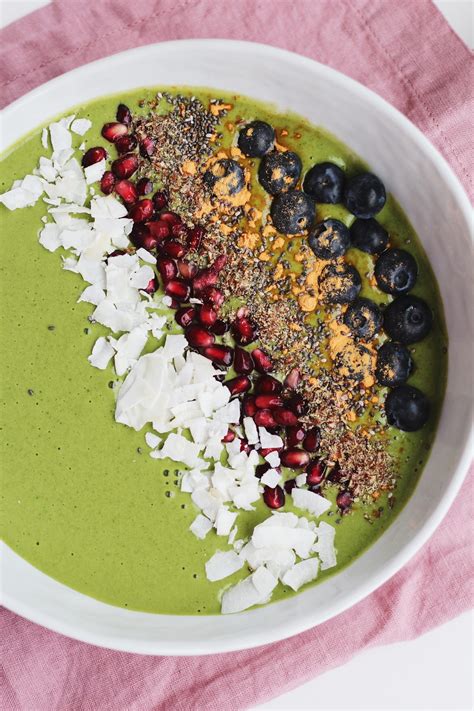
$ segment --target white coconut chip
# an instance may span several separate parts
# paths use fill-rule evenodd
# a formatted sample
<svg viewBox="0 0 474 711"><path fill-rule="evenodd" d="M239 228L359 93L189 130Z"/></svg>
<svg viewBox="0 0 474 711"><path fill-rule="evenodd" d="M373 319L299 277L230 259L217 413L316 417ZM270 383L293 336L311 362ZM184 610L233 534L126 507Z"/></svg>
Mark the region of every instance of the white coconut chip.
<svg viewBox="0 0 474 711"><path fill-rule="evenodd" d="M265 460L269 463L272 468L274 468L280 465L281 461L278 452L274 451L265 456Z"/></svg>
<svg viewBox="0 0 474 711"><path fill-rule="evenodd" d="M280 436L269 433L264 427L259 427L259 437L262 448L268 449L273 448L277 449L283 447L283 441Z"/></svg>
<svg viewBox="0 0 474 711"><path fill-rule="evenodd" d="M316 534L312 531L299 528L294 528L274 526L264 527L257 525L254 530L251 538L253 545L257 548L262 548L277 547L283 549L293 549L299 557L304 558L309 557L311 549L316 539Z"/></svg>
<svg viewBox="0 0 474 711"><path fill-rule="evenodd" d="M228 551L217 551L205 564L206 575L208 580L215 581L223 579L231 575L243 567L243 560L232 550Z"/></svg>
<svg viewBox="0 0 474 711"><path fill-rule="evenodd" d="M297 563L284 573L281 579L282 583L289 586L296 592L301 586L312 581L317 578L319 567L319 560L316 558L310 558Z"/></svg>
<svg viewBox="0 0 474 711"><path fill-rule="evenodd" d="M317 532L317 541L313 546L312 550L317 553L321 561L321 570L325 570L329 568L333 567L337 564L336 551L334 546L335 532L335 528L322 520L316 530Z"/></svg>
<svg viewBox="0 0 474 711"><path fill-rule="evenodd" d="M53 223L47 223L41 231L40 230L39 242L44 248L51 252L53 252L61 246L60 229L58 225Z"/></svg>
<svg viewBox="0 0 474 711"><path fill-rule="evenodd" d="M276 469L270 469L265 472L261 478L261 483L271 488L275 488L279 484L281 480L281 475Z"/></svg>
<svg viewBox="0 0 474 711"><path fill-rule="evenodd" d="M240 612L249 608L257 604L261 604L267 601L278 581L269 571L262 567L245 579L234 586L224 591L221 603L221 610L222 614L230 614Z"/></svg>
<svg viewBox="0 0 474 711"><path fill-rule="evenodd" d="M208 518L201 514L199 514L194 520L189 527L189 529L196 537L200 539L204 539L211 529L212 531L213 524Z"/></svg>
<svg viewBox="0 0 474 711"><path fill-rule="evenodd" d="M92 352L88 359L92 366L102 370L106 368L114 354L114 350L104 337L99 337L94 344Z"/></svg>
<svg viewBox="0 0 474 711"><path fill-rule="evenodd" d="M70 150L72 145L72 138L70 133L68 129L63 125L59 121L58 123L54 122L49 127L50 136L53 149L54 153L64 150Z"/></svg>
<svg viewBox="0 0 474 711"><path fill-rule="evenodd" d="M155 256L150 253L150 252L143 248L139 248L136 253L139 258L146 262L150 264L156 264L157 260Z"/></svg>
<svg viewBox="0 0 474 711"><path fill-rule="evenodd" d="M238 514L234 512L229 511L228 507L224 505L219 507L214 525L215 526L217 535L222 536L228 536L234 524Z"/></svg>
<svg viewBox="0 0 474 711"><path fill-rule="evenodd" d="M70 128L72 132L76 133L78 135L82 136L92 127L92 122L88 119L75 119L71 124Z"/></svg>
<svg viewBox="0 0 474 711"><path fill-rule="evenodd" d="M42 130L41 137L42 146L46 149L48 149L48 130L47 128L43 128Z"/></svg>
<svg viewBox="0 0 474 711"><path fill-rule="evenodd" d="M86 178L86 183L89 185L99 181L102 177L106 169L106 164L105 159L103 159L87 167L83 170Z"/></svg>
<svg viewBox="0 0 474 711"><path fill-rule="evenodd" d="M235 540L238 530L237 526L234 526L230 532L229 536L228 537L228 541L227 541L229 545L234 545L234 549L237 542Z"/></svg>
<svg viewBox="0 0 474 711"><path fill-rule="evenodd" d="M77 302L85 302L90 303L96 306L104 300L105 296L104 290L99 287L95 285L91 285L85 288Z"/></svg>
<svg viewBox="0 0 474 711"><path fill-rule="evenodd" d="M295 478L296 486L298 487L302 487L306 484L307 480L307 474L303 473L302 474L298 474Z"/></svg>
<svg viewBox="0 0 474 711"><path fill-rule="evenodd" d="M252 417L243 417L243 424L246 438L249 444L254 444L258 442L259 438L257 428L254 421Z"/></svg>
<svg viewBox="0 0 474 711"><path fill-rule="evenodd" d="M291 493L294 505L299 508L305 509L317 517L321 516L324 513L331 507L331 502L318 494L307 490L295 488Z"/></svg>
<svg viewBox="0 0 474 711"><path fill-rule="evenodd" d="M157 435L151 432L147 432L145 435L145 439L146 443L150 448L154 449L161 443L162 439Z"/></svg>

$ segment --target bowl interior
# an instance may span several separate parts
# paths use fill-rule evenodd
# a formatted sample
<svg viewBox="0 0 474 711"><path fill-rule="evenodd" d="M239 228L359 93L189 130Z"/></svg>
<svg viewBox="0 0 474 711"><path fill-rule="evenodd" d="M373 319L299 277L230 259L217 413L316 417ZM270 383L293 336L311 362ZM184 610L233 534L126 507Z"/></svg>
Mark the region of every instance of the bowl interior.
<svg viewBox="0 0 474 711"><path fill-rule="evenodd" d="M13 104L3 113L3 134L6 147L40 123L74 105L102 95L137 88L137 76L141 85L193 85L233 91L275 104L279 110L291 110L328 129L365 159L398 199L415 228L429 256L441 290L450 341L448 384L437 437L429 460L412 498L390 527L390 535L384 535L351 566L329 580L291 599L259 609L227 617L181 617L138 613L105 605L64 586L38 571L4 545L2 562L4 602L9 608L34 621L78 639L113 648L149 654L197 654L232 650L259 645L289 636L324 621L358 601L395 573L420 547L442 519L461 484L470 460L471 399L466 383L471 364L472 316L470 306L470 205L460 185L443 159L411 123L375 94L335 71L297 55L258 44L213 40L183 41L149 46L119 54L78 69L48 83Z"/></svg>

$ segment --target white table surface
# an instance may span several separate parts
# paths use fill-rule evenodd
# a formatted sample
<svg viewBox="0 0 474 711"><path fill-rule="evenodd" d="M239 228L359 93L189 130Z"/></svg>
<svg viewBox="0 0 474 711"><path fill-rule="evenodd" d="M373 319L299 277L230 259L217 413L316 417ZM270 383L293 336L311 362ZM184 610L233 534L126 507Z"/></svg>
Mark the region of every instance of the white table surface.
<svg viewBox="0 0 474 711"><path fill-rule="evenodd" d="M327 711L380 711L391 710L404 711L419 710L468 711L473 708L473 613L465 614L415 640L373 649L360 654L350 662L252 710L275 709L290 711L310 710ZM454 29L471 48L474 43L474 0L434 0ZM49 4L49 0L0 0L0 26L4 26L42 6Z"/></svg>

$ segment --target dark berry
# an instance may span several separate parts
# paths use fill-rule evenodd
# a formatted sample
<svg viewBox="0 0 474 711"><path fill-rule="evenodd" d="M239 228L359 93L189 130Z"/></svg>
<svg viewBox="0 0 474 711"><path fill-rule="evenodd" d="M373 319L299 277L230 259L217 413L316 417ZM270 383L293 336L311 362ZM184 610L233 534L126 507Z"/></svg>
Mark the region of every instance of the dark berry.
<svg viewBox="0 0 474 711"><path fill-rule="evenodd" d="M368 219L356 219L351 226L350 230L352 247L353 246L369 254L380 254L386 249L389 239L388 232L374 218Z"/></svg>
<svg viewBox="0 0 474 711"><path fill-rule="evenodd" d="M304 179L303 186L304 192L311 196L316 202L330 204L334 204L342 202L345 177L343 171L336 164L329 162L324 162L315 165L308 171Z"/></svg>
<svg viewBox="0 0 474 711"><path fill-rule="evenodd" d="M349 305L344 315L344 323L351 331L354 336L366 340L370 340L379 332L382 326L383 318L382 314L376 303L371 300L364 298L358 298Z"/></svg>
<svg viewBox="0 0 474 711"><path fill-rule="evenodd" d="M270 211L273 223L275 227L280 233L287 234L299 234L309 229L314 221L315 215L315 204L304 192L293 190L278 195L273 199Z"/></svg>
<svg viewBox="0 0 474 711"><path fill-rule="evenodd" d="M234 195L241 191L245 183L245 177L243 169L236 160L228 159L220 159L207 170L204 175L204 182L211 188L215 195L223 198Z"/></svg>
<svg viewBox="0 0 474 711"><path fill-rule="evenodd" d="M432 325L432 313L430 308L425 301L415 296L409 295L404 295L397 298L386 307L384 314L384 328L390 338L403 344L409 344L417 342L426 337L430 330Z"/></svg>
<svg viewBox="0 0 474 711"><path fill-rule="evenodd" d="M396 295L405 293L412 289L416 281L418 271L416 262L412 255L405 250L395 249L389 249L382 254L376 261L374 272L378 287L384 292L392 295Z"/></svg>
<svg viewBox="0 0 474 711"><path fill-rule="evenodd" d="M398 343L388 341L379 348L377 353L376 368L376 374L377 380L381 385L393 387L403 384L407 380L411 373L413 368L413 362L410 353L406 347Z"/></svg>
<svg viewBox="0 0 474 711"><path fill-rule="evenodd" d="M363 173L353 177L348 182L344 194L344 203L348 210L358 218L366 219L374 217L384 207L386 200L386 196L385 187L378 177L371 173Z"/></svg>
<svg viewBox="0 0 474 711"><path fill-rule="evenodd" d="M346 262L341 263L330 263L325 266L320 274L318 282L322 301L327 304L339 304L350 303L356 299L361 288L361 278L356 268Z"/></svg>
<svg viewBox="0 0 474 711"><path fill-rule="evenodd" d="M411 432L418 430L426 423L429 417L430 405L426 396L419 389L406 385L402 385L390 391L385 400L385 410L388 424L404 431Z"/></svg>
<svg viewBox="0 0 474 711"><path fill-rule="evenodd" d="M326 219L313 227L308 238L309 245L317 257L324 260L328 260L343 256L350 246L350 235L349 230L345 224L338 220L334 219Z"/></svg>
<svg viewBox="0 0 474 711"><path fill-rule="evenodd" d="M267 123L262 121L257 120L248 124L240 130L238 141L238 147L247 157L262 157L273 148L275 137L274 129Z"/></svg>
<svg viewBox="0 0 474 711"><path fill-rule="evenodd" d="M293 189L298 181L301 174L302 164L298 155L290 151L281 152L277 151L272 151L263 158L259 166L258 175L259 181L264 188L269 194L274 195Z"/></svg>

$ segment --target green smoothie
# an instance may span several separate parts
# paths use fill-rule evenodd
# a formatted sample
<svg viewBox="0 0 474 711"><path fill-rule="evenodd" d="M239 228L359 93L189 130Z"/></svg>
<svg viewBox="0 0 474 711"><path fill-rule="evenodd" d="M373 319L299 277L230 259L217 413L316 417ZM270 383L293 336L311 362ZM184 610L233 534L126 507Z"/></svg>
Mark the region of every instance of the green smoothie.
<svg viewBox="0 0 474 711"><path fill-rule="evenodd" d="M80 276L61 269L61 251L51 254L38 244L38 233L48 206L40 200L34 207L10 212L0 205L3 243L0 276L2 295L0 365L2 374L1 417L2 506L1 535L10 547L37 568L70 587L105 602L130 609L169 614L219 614L219 591L249 575L246 567L222 581L208 582L203 565L217 550L228 550L227 542L212 532L202 541L187 530L198 512L188 495L180 492L177 463L150 459L141 433L114 422L115 397L113 385L118 379L111 364L104 372L91 367L87 360L95 340L107 330L88 321L92 305L76 302L85 286ZM435 317L430 335L410 348L417 367L408 382L422 390L431 400L432 414L427 425L413 434L389 428L389 449L397 461L398 481L390 507L385 494L372 504L355 504L352 514L340 517L335 506L321 518L336 526L337 567L320 573L316 585L349 564L384 532L412 494L430 452L442 403L447 365L447 339L438 288L424 250L400 206L391 195L377 219L391 234L391 246L401 247L415 256L420 271L413 293L429 302ZM305 171L316 162L331 160L350 172L367 169L362 161L332 135L297 116L277 113L272 107L249 99L194 88L191 92L204 102L216 94L234 105L222 125L224 147L232 142L232 131L225 127L241 117L251 120L256 117L288 131L284 145L300 154ZM123 95L103 98L68 111L94 123L85 137L87 147L108 144L99 134L103 124L113 119L119 100L139 114L139 100L152 97L157 90L143 89ZM0 193L9 189L13 181L32 171L43 152L40 127L13 146L2 159ZM238 518L238 538L246 538L256 524L269 516L269 509L259 500L255 512L241 512ZM350 223L352 217L342 206L318 205L318 220L330 216ZM363 273L367 271L368 255L351 248L348 259ZM380 291L376 296L365 278L362 293L381 302L389 300ZM273 593L272 602L294 593L280 584ZM337 491L329 489L325 494L334 500ZM284 511L294 510L289 496ZM84 140L76 135L75 147Z"/></svg>

